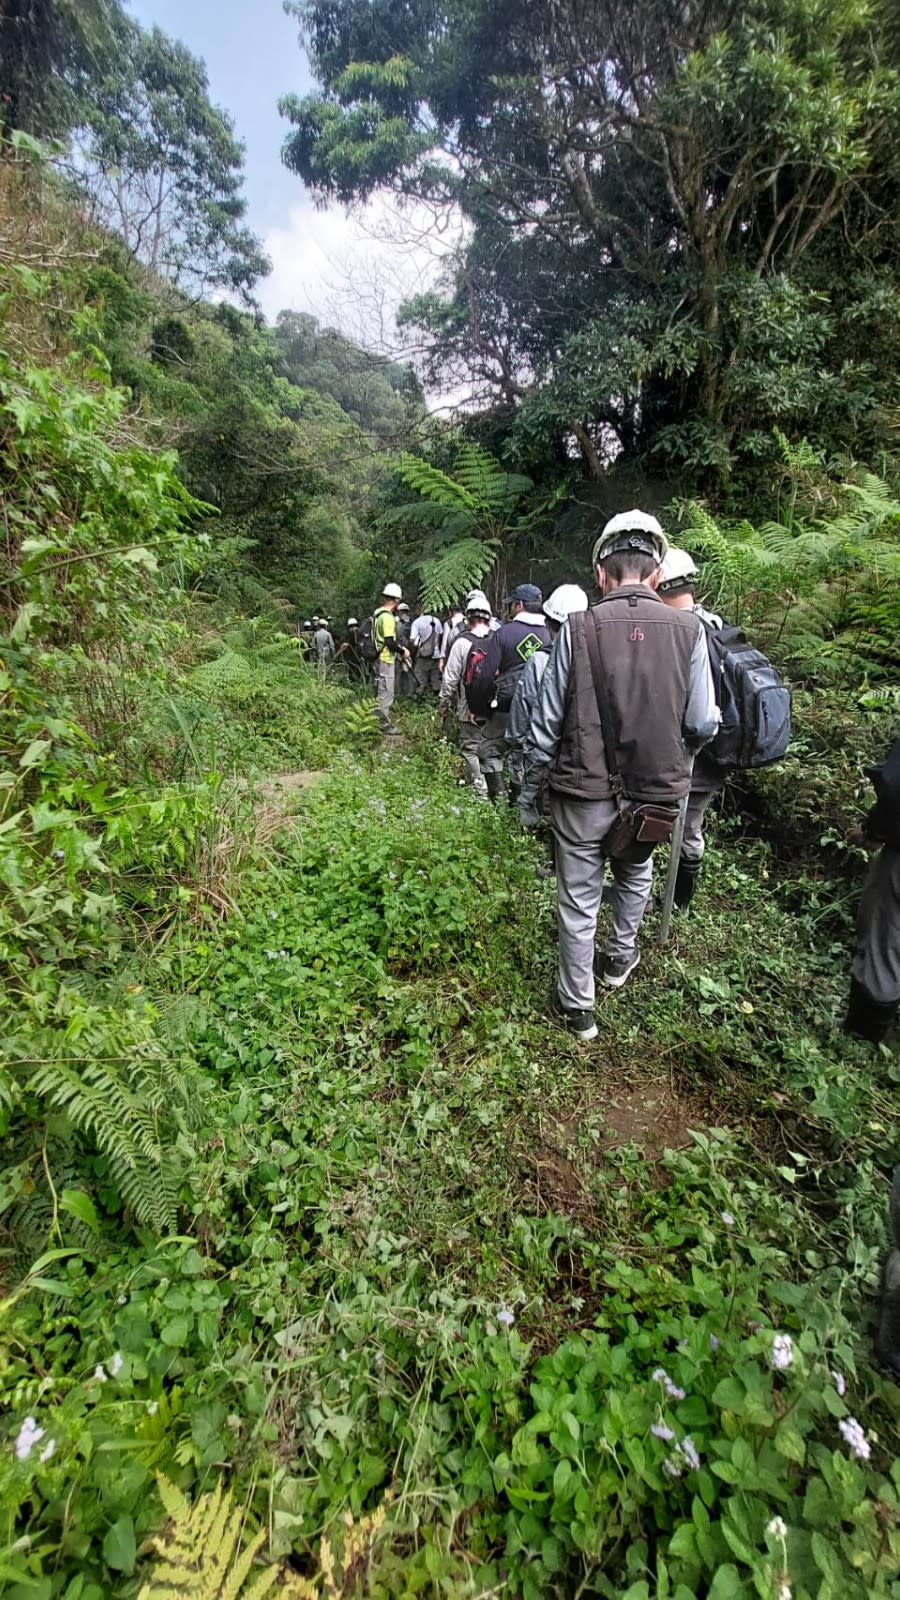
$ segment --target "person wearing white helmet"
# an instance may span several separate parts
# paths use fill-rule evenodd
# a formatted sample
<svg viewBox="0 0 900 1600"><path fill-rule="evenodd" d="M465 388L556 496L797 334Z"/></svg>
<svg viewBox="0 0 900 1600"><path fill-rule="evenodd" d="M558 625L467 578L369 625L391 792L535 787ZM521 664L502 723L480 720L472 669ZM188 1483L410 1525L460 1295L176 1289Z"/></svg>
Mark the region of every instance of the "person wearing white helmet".
<svg viewBox="0 0 900 1600"><path fill-rule="evenodd" d="M441 682L439 667L441 646L443 637L443 623L437 615L429 612L420 604L410 630L410 644L414 661L414 672L417 697L421 699L430 692L435 695L439 693Z"/></svg>
<svg viewBox="0 0 900 1600"><path fill-rule="evenodd" d="M468 702L466 680L472 663L483 658L490 630L491 608L487 597L480 591L471 591L467 599L465 627L452 644L443 675L439 697L439 713L444 720L455 704L459 748L465 765L467 781L481 794L489 793L486 773L482 761L484 741L484 720L474 714Z"/></svg>
<svg viewBox="0 0 900 1600"><path fill-rule="evenodd" d="M543 610L551 636L551 643L542 645L529 659L518 678L511 705L505 736L509 751L508 770L510 799L514 802L521 788L524 775L524 750L545 670L549 660L552 642L558 634L563 623L570 614L588 610L588 597L580 585L564 584L557 587L543 604Z"/></svg>
<svg viewBox="0 0 900 1600"><path fill-rule="evenodd" d="M396 661L398 656L409 664L409 653L398 639L396 612L398 604L402 599L401 586L391 581L383 587L381 605L374 611L372 636L376 655L376 702L378 715L384 735L399 735L399 731L390 718L396 690Z"/></svg>
<svg viewBox="0 0 900 1600"><path fill-rule="evenodd" d="M683 840L675 886L675 906L685 910L693 897L699 877L705 846L703 827L706 811L727 782L727 774L709 760L705 761L702 749L695 758ZM707 628L721 630L724 625L722 617L705 609L696 602L695 593L699 570L688 551L675 547L670 547L663 562L658 591L661 599L671 608L691 611L701 619Z"/></svg>
<svg viewBox="0 0 900 1600"><path fill-rule="evenodd" d="M343 630L345 635L337 649L337 656L346 666L348 679L352 683L361 683L365 681L365 665L361 654L359 638L359 621L355 616L347 617L345 629Z"/></svg>
<svg viewBox="0 0 900 1600"><path fill-rule="evenodd" d="M313 639L315 654L321 676L325 673L335 657L336 650L334 641L327 618L320 618Z"/></svg>
<svg viewBox="0 0 900 1600"><path fill-rule="evenodd" d="M614 880L611 929L600 959L600 975L608 988L621 988L640 960L637 937L652 885L651 853L655 842L671 834L679 802L689 789L693 750L714 735L719 720L704 631L700 618L664 606L656 592L668 543L656 517L635 509L610 519L595 544L591 557L601 602L586 612L572 611L561 627L546 667L525 750L525 779L518 803L524 824L532 825L540 783L548 784L558 883L559 978L555 1004L567 1030L582 1043L595 1038L595 938L607 860Z"/></svg>
<svg viewBox="0 0 900 1600"><path fill-rule="evenodd" d="M398 699L405 700L414 698L416 694L416 687L413 670L411 639L412 618L409 604L402 600L397 606L397 638L401 653L398 659L396 692Z"/></svg>

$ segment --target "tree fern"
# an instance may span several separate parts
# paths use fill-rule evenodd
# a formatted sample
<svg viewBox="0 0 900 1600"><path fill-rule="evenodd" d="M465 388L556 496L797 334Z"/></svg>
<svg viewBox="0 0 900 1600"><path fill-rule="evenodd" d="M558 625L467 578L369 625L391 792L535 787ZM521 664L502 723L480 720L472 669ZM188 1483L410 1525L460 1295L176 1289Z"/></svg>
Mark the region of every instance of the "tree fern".
<svg viewBox="0 0 900 1600"><path fill-rule="evenodd" d="M476 496L447 474L417 456L404 452L399 459L396 470L405 485L423 498L434 502L444 508L458 506L474 512L477 504Z"/></svg>
<svg viewBox="0 0 900 1600"><path fill-rule="evenodd" d="M499 548L499 541L470 538L459 540L437 557L418 564L421 575L423 604L430 610L440 610L452 604L469 590L481 583L494 564Z"/></svg>
<svg viewBox="0 0 900 1600"><path fill-rule="evenodd" d="M514 538L526 524L517 518L518 503L534 488L530 478L507 473L495 457L475 444L464 443L458 452L452 476L413 455L402 455L398 469L401 480L421 497L418 502L396 508L387 517L397 525L416 525L416 513L430 524L431 534L415 566L421 575L423 604L437 610L458 601L466 590L485 581L505 543Z"/></svg>

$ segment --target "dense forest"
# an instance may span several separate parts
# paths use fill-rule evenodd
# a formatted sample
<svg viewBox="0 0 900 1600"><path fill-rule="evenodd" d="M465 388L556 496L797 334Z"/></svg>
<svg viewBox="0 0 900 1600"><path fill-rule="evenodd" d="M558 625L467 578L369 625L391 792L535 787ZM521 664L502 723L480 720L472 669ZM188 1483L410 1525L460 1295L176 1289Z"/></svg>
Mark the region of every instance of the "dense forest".
<svg viewBox="0 0 900 1600"><path fill-rule="evenodd" d="M256 297L270 264L248 221L242 146L193 54L109 0L0 0L0 961L3 973L0 1061L0 1592L14 1600L184 1596L603 1596L634 1600L863 1600L900 1595L900 1388L875 1362L871 1340L900 1122L897 1036L875 1049L842 1034L870 763L885 751L900 715L899 30L889 0L754 0L742 7L685 3L300 0L290 7L318 87L303 100L283 90L284 164L321 204L348 205L380 193L456 224L459 243L430 288L400 307L396 358L292 308L266 323ZM456 761L427 706L400 706L401 739L387 749L369 698L342 669L310 664L299 636L311 615L367 617L387 577L440 611L482 582L496 604L512 582L589 584L591 543L608 515L638 503L700 564L705 602L750 631L794 687L794 738L783 762L730 784L714 818L702 890L662 950L650 916L640 981L604 1001L597 1044L581 1052L544 1015L555 959L554 896L513 813L458 786Z"/></svg>

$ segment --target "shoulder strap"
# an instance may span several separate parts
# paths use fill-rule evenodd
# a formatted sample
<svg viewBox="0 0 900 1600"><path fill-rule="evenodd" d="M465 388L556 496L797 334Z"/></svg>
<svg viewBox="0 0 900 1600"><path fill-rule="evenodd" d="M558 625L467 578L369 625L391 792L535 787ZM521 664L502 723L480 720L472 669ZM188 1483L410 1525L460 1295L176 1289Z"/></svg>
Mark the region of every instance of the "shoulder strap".
<svg viewBox="0 0 900 1600"><path fill-rule="evenodd" d="M610 784L618 807L623 811L627 799L615 754L616 744L610 703L599 648L599 626L589 610L583 617L584 634L593 682L598 705Z"/></svg>

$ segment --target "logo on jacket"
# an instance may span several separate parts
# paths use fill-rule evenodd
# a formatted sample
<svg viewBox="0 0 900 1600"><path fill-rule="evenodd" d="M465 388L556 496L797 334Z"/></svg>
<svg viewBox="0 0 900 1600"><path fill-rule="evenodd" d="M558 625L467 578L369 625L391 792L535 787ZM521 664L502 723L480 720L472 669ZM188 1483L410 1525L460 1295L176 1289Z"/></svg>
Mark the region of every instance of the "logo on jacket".
<svg viewBox="0 0 900 1600"><path fill-rule="evenodd" d="M639 627L635 626L629 636L630 642L641 642L644 640L645 636L643 632Z"/></svg>
<svg viewBox="0 0 900 1600"><path fill-rule="evenodd" d="M525 663L542 648L543 642L541 638L532 633L528 633L519 640L516 646L516 652Z"/></svg>

